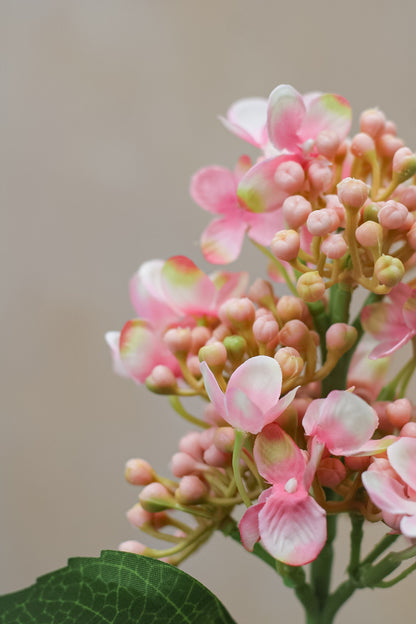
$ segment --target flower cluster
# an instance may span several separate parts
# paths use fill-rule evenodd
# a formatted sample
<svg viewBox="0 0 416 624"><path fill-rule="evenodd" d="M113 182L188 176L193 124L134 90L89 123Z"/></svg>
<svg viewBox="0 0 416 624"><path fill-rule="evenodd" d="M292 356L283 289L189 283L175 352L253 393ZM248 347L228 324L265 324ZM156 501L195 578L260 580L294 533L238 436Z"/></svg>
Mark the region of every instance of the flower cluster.
<svg viewBox="0 0 416 624"><path fill-rule="evenodd" d="M158 551L135 541L124 542L120 548L179 563L209 538L213 531L233 532L235 506L247 507L238 526L241 542L250 551L259 540L266 553L282 564L299 567L316 560L327 542L327 517L349 512L356 519L383 522L395 533L416 539L416 411L405 394L416 365L416 290L409 273L416 263L416 156L396 134L396 126L378 109L367 110L360 116L360 132L348 139L352 116L348 102L338 95L317 93L302 95L289 85L280 85L266 99L254 98L237 101L221 119L226 128L260 150L256 163L243 154L233 171L216 165L199 170L191 180L191 196L200 207L216 215L201 236L201 249L208 262L222 266L238 258L246 235L268 259L269 280L258 278L249 286L248 274L218 271L208 277L186 256L150 261L142 265L130 283L130 296L138 318L128 321L120 331L107 334L116 371L158 394L167 395L172 408L196 428L182 438L170 464L174 480L162 477L143 459L130 459L126 471L127 482L143 487L137 504L127 513L130 522L152 536L170 542L170 547ZM414 352L394 378L388 379L390 355L411 341ZM369 293L358 317L350 320L349 305L359 285ZM200 414L191 413L182 403L189 395L202 397ZM188 513L190 522L178 518L175 511Z"/></svg>

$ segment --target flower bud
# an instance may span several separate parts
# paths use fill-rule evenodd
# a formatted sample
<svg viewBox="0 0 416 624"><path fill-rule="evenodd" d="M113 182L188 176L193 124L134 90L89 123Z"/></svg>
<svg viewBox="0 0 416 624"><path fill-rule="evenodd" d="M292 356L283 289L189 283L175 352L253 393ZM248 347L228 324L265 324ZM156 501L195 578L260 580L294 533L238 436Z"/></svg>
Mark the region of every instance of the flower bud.
<svg viewBox="0 0 416 624"><path fill-rule="evenodd" d="M361 472L367 469L371 461L371 457L365 457L367 456L359 457L349 456L345 458L345 465L351 470L355 472Z"/></svg>
<svg viewBox="0 0 416 624"><path fill-rule="evenodd" d="M310 202L300 195L293 195L285 199L282 206L282 210L284 218L289 228L297 229L305 223L309 214L311 213L312 209Z"/></svg>
<svg viewBox="0 0 416 624"><path fill-rule="evenodd" d="M131 459L127 461L125 469L125 478L127 482L133 485L140 485L142 486L147 485L155 481L156 477L156 474L150 464L146 461L142 459Z"/></svg>
<svg viewBox="0 0 416 624"><path fill-rule="evenodd" d="M206 499L208 492L206 485L202 482L200 478L194 475L183 476L175 493L175 499L182 505L192 505L201 503Z"/></svg>
<svg viewBox="0 0 416 624"><path fill-rule="evenodd" d="M176 378L172 371L166 365L157 365L152 371L150 375L147 378L145 383L147 388L154 393L166 395L175 394L177 387L177 383Z"/></svg>
<svg viewBox="0 0 416 624"><path fill-rule="evenodd" d="M407 219L409 213L407 208L401 203L397 202L393 200L389 200L383 205L379 211L378 216L379 222L384 228L392 230L400 228L404 225Z"/></svg>
<svg viewBox="0 0 416 624"><path fill-rule="evenodd" d="M370 109L363 111L360 117L360 130L374 138L381 134L385 129L386 121L385 116L383 112L377 109Z"/></svg>
<svg viewBox="0 0 416 624"><path fill-rule="evenodd" d="M306 224L308 231L314 236L324 236L336 230L339 226L340 222L336 211L328 208L322 208L322 209L314 211L309 215Z"/></svg>
<svg viewBox="0 0 416 624"><path fill-rule="evenodd" d="M201 461L202 459L203 451L200 442L200 432L196 431L191 431L182 437L179 442L179 450L184 453L189 455L197 461Z"/></svg>
<svg viewBox="0 0 416 624"><path fill-rule="evenodd" d="M383 232L382 228L380 224L373 221L366 221L357 228L355 232L355 236L360 245L370 248L372 247L376 247L382 243L383 239Z"/></svg>
<svg viewBox="0 0 416 624"><path fill-rule="evenodd" d="M282 347L275 354L274 358L279 364L281 368L282 372L283 379L286 380L300 375L303 369L304 365L304 361L297 350L292 347Z"/></svg>
<svg viewBox="0 0 416 624"><path fill-rule="evenodd" d="M275 257L281 260L290 262L292 260L296 259L300 248L300 237L296 230L281 230L275 234L271 242L270 247L271 251Z"/></svg>
<svg viewBox="0 0 416 624"><path fill-rule="evenodd" d="M305 178L304 170L300 164L295 161L286 161L278 166L274 177L276 184L284 191L290 194L298 193L302 190Z"/></svg>
<svg viewBox="0 0 416 624"><path fill-rule="evenodd" d="M328 258L333 259L338 259L342 258L347 251L348 247L346 242L342 234L331 234L322 241L321 246L321 250Z"/></svg>
<svg viewBox="0 0 416 624"><path fill-rule="evenodd" d="M210 329L206 327L202 326L198 326L191 330L191 350L193 354L197 354L202 346L204 346L211 337L212 333Z"/></svg>
<svg viewBox="0 0 416 624"><path fill-rule="evenodd" d="M225 453L221 451L213 443L204 451L204 462L209 466L220 468L224 467L230 463L231 457L229 453Z"/></svg>
<svg viewBox="0 0 416 624"><path fill-rule="evenodd" d="M302 300L292 295L283 295L278 301L276 306L278 315L282 322L285 323L290 320L295 319L302 319L305 304Z"/></svg>
<svg viewBox="0 0 416 624"><path fill-rule="evenodd" d="M128 540L119 544L118 549L120 551L125 552L142 555L146 555L149 550L145 545L135 540Z"/></svg>
<svg viewBox="0 0 416 624"><path fill-rule="evenodd" d="M403 182L412 176L416 173L416 154L412 153L410 149L406 147L402 147L396 151L394 155L392 164L393 172L396 173L400 182Z"/></svg>
<svg viewBox="0 0 416 624"><path fill-rule="evenodd" d="M170 464L170 468L172 473L175 477L180 478L186 475L191 474L198 471L198 461L192 456L186 452L178 452L173 455Z"/></svg>
<svg viewBox="0 0 416 624"><path fill-rule="evenodd" d="M376 262L374 266L374 272L379 282L388 287L392 287L398 284L404 276L405 270L403 264L399 259L389 255L382 255Z"/></svg>
<svg viewBox="0 0 416 624"><path fill-rule="evenodd" d="M274 303L274 294L272 285L267 281L261 278L257 278L251 286L249 290L249 295L250 299L259 305L264 305L267 307L271 302Z"/></svg>
<svg viewBox="0 0 416 624"><path fill-rule="evenodd" d="M410 186L403 186L399 187L396 199L406 206L408 210L412 212L416 210L416 186L412 185Z"/></svg>
<svg viewBox="0 0 416 624"><path fill-rule="evenodd" d="M309 338L309 330L305 324L301 321L295 319L287 322L280 331L280 341L283 346L292 347L296 349L304 350L307 347Z"/></svg>
<svg viewBox="0 0 416 624"><path fill-rule="evenodd" d="M255 308L251 300L245 296L241 298L231 298L222 304L219 310L219 317L222 322L238 329L250 328L255 319Z"/></svg>
<svg viewBox="0 0 416 624"><path fill-rule="evenodd" d="M369 192L369 187L362 180L353 178L344 178L337 186L338 199L347 207L359 210L368 198Z"/></svg>
<svg viewBox="0 0 416 624"><path fill-rule="evenodd" d="M175 505L174 499L165 486L159 483L152 483L144 487L139 496L139 501L144 510L151 512L160 512Z"/></svg>
<svg viewBox="0 0 416 624"><path fill-rule="evenodd" d="M364 207L362 213L364 222L369 221L379 222L378 221L378 213L380 209L380 208L379 204L372 202L368 202Z"/></svg>
<svg viewBox="0 0 416 624"><path fill-rule="evenodd" d="M279 328L278 324L273 317L263 316L257 318L253 325L253 333L254 337L258 344L262 344L266 345L272 341L278 340Z"/></svg>
<svg viewBox="0 0 416 624"><path fill-rule="evenodd" d="M334 488L340 484L346 477L346 470L344 464L338 458L332 457L326 457L321 460L316 473L319 481L322 486Z"/></svg>
<svg viewBox="0 0 416 624"><path fill-rule="evenodd" d="M411 227L407 233L407 240L409 244L412 249L416 250L416 223L411 226Z"/></svg>
<svg viewBox="0 0 416 624"><path fill-rule="evenodd" d="M402 398L390 403L386 407L386 413L392 425L400 429L406 424L410 421L412 414L412 407L410 401L406 398Z"/></svg>
<svg viewBox="0 0 416 624"><path fill-rule="evenodd" d="M231 426L220 427L215 431L213 444L221 451L225 453L229 453L233 451L234 447L235 439L235 430Z"/></svg>
<svg viewBox="0 0 416 624"><path fill-rule="evenodd" d="M333 172L328 162L315 159L310 165L308 169L308 180L311 186L314 193L320 193L324 192L328 190L332 183L333 177Z"/></svg>
<svg viewBox="0 0 416 624"><path fill-rule="evenodd" d="M298 280L296 288L299 295L303 300L309 303L315 302L321 299L325 293L325 284L318 271L309 271L301 275Z"/></svg>
<svg viewBox="0 0 416 624"><path fill-rule="evenodd" d="M210 344L203 347L199 350L199 358L200 362L205 361L210 368L219 368L224 366L227 359L227 352L225 347L223 343L219 342L214 342Z"/></svg>
<svg viewBox="0 0 416 624"><path fill-rule="evenodd" d="M411 421L405 424L400 431L400 436L403 437L409 437L416 438L416 422Z"/></svg>
<svg viewBox="0 0 416 624"><path fill-rule="evenodd" d="M317 150L319 154L330 160L334 158L337 151L340 145L340 140L338 136L335 132L327 130L319 133L315 141L315 145Z"/></svg>
<svg viewBox="0 0 416 624"><path fill-rule="evenodd" d="M380 155L385 158L393 158L394 154L401 148L404 147L404 143L401 139L394 135L386 132L380 135L377 139L377 150Z"/></svg>
<svg viewBox="0 0 416 624"><path fill-rule="evenodd" d="M191 337L191 330L188 328L178 328L169 329L164 335L163 339L169 350L175 355L186 354L188 353L191 347L192 338Z"/></svg>
<svg viewBox="0 0 416 624"><path fill-rule="evenodd" d="M373 138L367 134L362 132L355 135L352 140L350 148L351 152L354 156L358 158L362 158L372 152L375 152L375 144Z"/></svg>
<svg viewBox="0 0 416 624"><path fill-rule="evenodd" d="M328 351L335 351L346 352L353 346L357 338L357 331L353 326L343 323L335 323L329 327L326 333L326 344Z"/></svg>
<svg viewBox="0 0 416 624"><path fill-rule="evenodd" d="M223 342L224 346L226 349L228 358L232 363L236 363L241 362L247 350L247 343L243 336L233 335L225 338Z"/></svg>
<svg viewBox="0 0 416 624"><path fill-rule="evenodd" d="M143 509L139 502L126 512L127 519L133 527L143 528L143 526L152 524L152 520L153 514Z"/></svg>

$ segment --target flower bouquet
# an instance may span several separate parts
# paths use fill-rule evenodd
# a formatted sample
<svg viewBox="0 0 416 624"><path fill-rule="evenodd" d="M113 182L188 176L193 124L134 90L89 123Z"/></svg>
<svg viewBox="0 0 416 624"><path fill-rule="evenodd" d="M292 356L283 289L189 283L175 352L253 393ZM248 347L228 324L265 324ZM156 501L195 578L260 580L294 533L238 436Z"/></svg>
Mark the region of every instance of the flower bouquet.
<svg viewBox="0 0 416 624"><path fill-rule="evenodd" d="M316 93L301 95L290 85L279 85L267 99L251 98L237 101L220 120L227 129L259 150L257 161L242 155L233 170L218 166L203 167L191 180L191 194L197 205L215 216L201 236L201 252L211 264L224 266L238 258L246 235L265 257L268 279L249 280L248 273L219 270L208 276L185 256L145 262L130 281L130 297L137 316L119 331L106 334L116 372L167 398L171 408L192 427L178 442L178 451L171 459L171 476L160 476L145 459L129 459L126 468L126 481L141 488L138 502L126 513L131 524L164 543L156 549L134 540L121 543L120 552L104 551L99 559L73 558L66 568L40 578L35 586L0 599L0 622L144 622L233 623L232 618L214 595L176 567L205 543L216 530L224 533L272 568L295 593L305 611L306 623L330 624L345 601L359 588L391 587L416 568L416 410L405 394L416 367L416 280L411 273L416 263L416 156L397 135L395 124L376 108L362 112L359 133L348 139L352 118L350 104L339 95ZM350 556L344 579L337 588L331 585L334 540L339 514L350 516ZM368 523L382 523L385 535L370 551L362 552L363 534ZM389 372L392 355L400 348L404 364L396 374ZM188 397L200 397L200 408L189 407Z"/></svg>

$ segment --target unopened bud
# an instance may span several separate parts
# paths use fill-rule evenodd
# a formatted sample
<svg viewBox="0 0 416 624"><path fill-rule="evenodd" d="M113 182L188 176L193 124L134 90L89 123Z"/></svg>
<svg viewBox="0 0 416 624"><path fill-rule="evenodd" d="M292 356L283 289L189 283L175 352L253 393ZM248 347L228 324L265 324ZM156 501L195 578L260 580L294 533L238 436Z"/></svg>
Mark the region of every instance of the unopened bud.
<svg viewBox="0 0 416 624"><path fill-rule="evenodd" d="M284 295L278 300L277 305L277 312L280 319L285 323L290 320L297 319L302 319L305 303L300 299L292 295Z"/></svg>
<svg viewBox="0 0 416 624"><path fill-rule="evenodd" d="M410 186L402 186L397 189L397 195L396 199L405 205L410 212L416 211L416 186L412 185Z"/></svg>
<svg viewBox="0 0 416 624"><path fill-rule="evenodd" d="M393 172L397 174L400 183L403 182L413 176L416 172L416 154L412 153L410 149L405 147L402 147L396 151L394 155L392 164Z"/></svg>
<svg viewBox="0 0 416 624"><path fill-rule="evenodd" d="M400 436L403 437L409 437L416 438L416 422L411 421L405 424L400 431Z"/></svg>
<svg viewBox="0 0 416 624"><path fill-rule="evenodd" d="M170 464L170 468L173 475L178 478L191 474L198 470L198 461L192 456L186 452L180 452L173 454ZM201 455L202 457L202 450Z"/></svg>
<svg viewBox="0 0 416 624"><path fill-rule="evenodd" d="M399 259L389 255L382 255L376 262L374 266L374 272L379 282L388 287L392 287L398 284L404 276L405 270L403 264Z"/></svg>
<svg viewBox="0 0 416 624"><path fill-rule="evenodd" d="M350 178L344 178L337 186L338 197L344 206L355 209L360 209L368 198L369 192L369 188L367 184L360 179Z"/></svg>
<svg viewBox="0 0 416 624"><path fill-rule="evenodd" d="M203 326L192 328L191 333L191 349L192 353L197 354L202 346L204 346L211 337L212 333L210 329Z"/></svg>
<svg viewBox="0 0 416 624"><path fill-rule="evenodd" d="M128 540L119 544L118 549L120 551L125 552L142 555L146 555L149 550L145 545L135 540Z"/></svg>
<svg viewBox="0 0 416 624"><path fill-rule="evenodd" d="M318 271L309 271L301 275L298 280L296 288L299 295L303 300L309 303L315 302L321 299L325 293L325 284Z"/></svg>
<svg viewBox="0 0 416 624"><path fill-rule="evenodd" d="M233 451L234 447L235 439L235 431L232 427L227 426L223 427L219 427L215 432L214 437L214 443L217 448L221 451L225 453L229 453Z"/></svg>
<svg viewBox="0 0 416 624"><path fill-rule="evenodd" d="M201 348L199 352L199 358L200 362L205 361L210 368L221 368L224 366L227 359L227 352L225 347L223 343L219 342L214 342Z"/></svg>
<svg viewBox="0 0 416 624"><path fill-rule="evenodd" d="M150 464L146 460L140 459L131 459L127 461L125 469L125 478L127 482L133 485L140 485L142 486L147 485L155 481L156 474Z"/></svg>
<svg viewBox="0 0 416 624"><path fill-rule="evenodd" d="M317 150L319 154L330 160L333 159L338 149L340 144L340 140L338 136L335 132L331 131L321 131L318 135L315 141L315 145Z"/></svg>
<svg viewBox="0 0 416 624"><path fill-rule="evenodd" d="M168 348L172 353L176 355L183 354L187 354L191 348L192 337L191 336L191 330L188 328L172 328L167 331L164 336L163 339Z"/></svg>
<svg viewBox="0 0 416 624"><path fill-rule="evenodd" d="M273 317L263 316L257 318L253 325L253 334L256 341L260 344L266 345L272 341L276 341L278 339L279 327L276 321Z"/></svg>
<svg viewBox="0 0 416 624"><path fill-rule="evenodd" d="M335 323L329 327L326 333L326 344L328 350L344 352L348 351L354 344L357 338L357 331L353 326L343 323Z"/></svg>
<svg viewBox="0 0 416 624"><path fill-rule="evenodd" d="M282 347L275 354L274 358L279 364L281 368L282 372L283 379L286 380L300 375L303 369L304 365L304 361L297 350L292 347Z"/></svg>
<svg viewBox="0 0 416 624"><path fill-rule="evenodd" d="M342 234L331 234L322 241L321 246L321 250L328 258L333 259L338 259L342 258L347 251L348 247L346 242Z"/></svg>
<svg viewBox="0 0 416 624"><path fill-rule="evenodd" d="M274 256L280 260L289 261L296 259L300 248L300 237L296 230L281 230L274 235L270 245L270 249Z"/></svg>
<svg viewBox="0 0 416 624"><path fill-rule="evenodd" d="M373 152L375 153L375 144L373 138L367 134L362 132L354 136L351 143L351 152L355 157L362 158Z"/></svg>
<svg viewBox="0 0 416 624"><path fill-rule="evenodd" d="M367 457L365 456L361 457L347 456L345 459L345 464L350 470L354 471L361 472L367 469L371 461L371 457Z"/></svg>
<svg viewBox="0 0 416 624"><path fill-rule="evenodd" d="M180 439L179 444L179 449L180 451L189 455L199 462L202 458L202 448L200 444L200 432L196 431L191 431L186 434Z"/></svg>
<svg viewBox="0 0 416 624"><path fill-rule="evenodd" d="M280 331L280 341L283 346L291 347L303 351L307 347L309 339L309 330L305 324L301 321L295 319L287 322Z"/></svg>
<svg viewBox="0 0 416 624"><path fill-rule="evenodd" d="M143 509L139 502L126 512L127 518L131 525L135 527L141 528L144 526L152 524L152 520L153 514Z"/></svg>
<svg viewBox="0 0 416 624"><path fill-rule="evenodd" d="M409 244L412 249L416 250L416 223L411 226L411 227L407 233L407 240Z"/></svg>
<svg viewBox="0 0 416 624"><path fill-rule="evenodd" d="M377 138L377 150L380 155L385 158L393 158L394 154L400 149L404 147L404 143L401 139L394 135L390 133L385 132Z"/></svg>
<svg viewBox="0 0 416 624"><path fill-rule="evenodd" d="M390 403L386 407L386 413L392 425L400 429L407 423L411 420L412 412L412 406L410 402L407 398L402 398Z"/></svg>
<svg viewBox="0 0 416 624"><path fill-rule="evenodd" d="M243 336L232 335L225 338L223 343L227 353L228 359L233 363L239 363L243 358L246 352L247 348L247 343Z"/></svg>
<svg viewBox="0 0 416 624"><path fill-rule="evenodd" d="M403 204L393 200L389 200L383 205L379 211L378 216L379 222L384 228L392 230L401 228L405 223L407 219L409 213L407 208Z"/></svg>
<svg viewBox="0 0 416 624"><path fill-rule="evenodd" d="M246 297L240 298L231 298L222 304L219 310L219 317L222 322L236 328L241 329L250 328L255 319L255 308L251 300Z"/></svg>
<svg viewBox="0 0 416 624"><path fill-rule="evenodd" d="M362 213L364 222L369 221L371 221L378 222L378 213L380 209L380 205L379 204L368 202L364 207Z"/></svg>
<svg viewBox="0 0 416 624"><path fill-rule="evenodd" d="M305 178L304 170L300 164L295 161L286 161L279 165L276 171L274 178L276 183L281 189L290 194L297 193L302 190Z"/></svg>
<svg viewBox="0 0 416 624"><path fill-rule="evenodd" d="M146 486L141 492L139 496L139 500L142 506L146 511L153 512L158 512L174 506L174 499L165 486L159 483L153 483Z"/></svg>
<svg viewBox="0 0 416 624"><path fill-rule="evenodd" d="M206 499L208 492L207 488L200 478L194 475L183 476L175 493L175 499L182 505L191 505L201 503Z"/></svg>
<svg viewBox="0 0 416 624"><path fill-rule="evenodd" d="M176 378L172 371L167 366L161 365L157 365L146 380L146 387L151 391L157 394L175 394L177 387L177 383Z"/></svg>
<svg viewBox="0 0 416 624"><path fill-rule="evenodd" d="M338 216L335 210L328 208L323 208L319 210L313 211L309 216L306 223L306 227L313 236L324 236L334 231L339 227L340 223Z"/></svg>
<svg viewBox="0 0 416 624"><path fill-rule="evenodd" d="M274 304L274 296L273 289L272 285L268 281L261 278L257 278L251 286L248 293L250 298L253 301L258 304L268 306L272 301Z"/></svg>
<svg viewBox="0 0 416 624"><path fill-rule="evenodd" d="M373 221L366 221L357 228L355 232L355 236L360 245L367 248L376 247L382 243L383 239L383 232L382 227L380 224Z"/></svg>
<svg viewBox="0 0 416 624"><path fill-rule="evenodd" d="M220 468L224 467L230 463L231 457L229 453L225 453L218 449L213 442L205 451L203 457L205 463L209 466Z"/></svg>
<svg viewBox="0 0 416 624"><path fill-rule="evenodd" d="M383 112L377 109L370 109L363 111L360 117L360 128L361 132L364 132L374 138L381 134L385 129L386 121L385 116Z"/></svg>
<svg viewBox="0 0 416 624"><path fill-rule="evenodd" d="M300 195L293 195L285 199L282 206L282 210L284 218L289 228L297 229L305 223L309 214L311 213L312 209L310 202Z"/></svg>
<svg viewBox="0 0 416 624"><path fill-rule="evenodd" d="M340 484L346 477L346 470L344 465L339 458L332 457L326 457L321 460L317 470L317 476L319 481L322 486L334 488Z"/></svg>
<svg viewBox="0 0 416 624"><path fill-rule="evenodd" d="M315 159L310 165L308 171L308 180L312 188L315 193L320 193L324 192L328 190L332 183L333 177L333 172L329 163Z"/></svg>

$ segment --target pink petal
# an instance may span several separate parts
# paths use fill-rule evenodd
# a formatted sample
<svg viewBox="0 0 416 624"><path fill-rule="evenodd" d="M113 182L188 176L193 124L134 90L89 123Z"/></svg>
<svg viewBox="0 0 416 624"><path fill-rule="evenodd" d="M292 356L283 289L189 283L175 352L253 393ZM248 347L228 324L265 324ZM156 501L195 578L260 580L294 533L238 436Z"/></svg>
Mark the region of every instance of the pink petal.
<svg viewBox="0 0 416 624"><path fill-rule="evenodd" d="M182 314L203 314L211 311L216 295L216 288L207 275L200 270L190 259L184 256L175 256L166 261L162 269L162 282L163 288L167 301Z"/></svg>
<svg viewBox="0 0 416 624"><path fill-rule="evenodd" d="M227 264L237 259L241 251L247 226L243 219L239 217L214 219L204 231L201 237L201 250L206 260L214 264Z"/></svg>
<svg viewBox="0 0 416 624"><path fill-rule="evenodd" d="M361 446L355 454L354 452L354 456L367 456L376 455L385 451L394 443L398 440L397 436L392 435L388 435L380 439L374 440L370 440Z"/></svg>
<svg viewBox="0 0 416 624"><path fill-rule="evenodd" d="M267 116L267 100L264 98L253 97L238 100L228 109L226 118L220 116L220 119L226 128L244 140L260 148L267 143L267 132L266 128Z"/></svg>
<svg viewBox="0 0 416 624"><path fill-rule="evenodd" d="M373 503L382 510L394 514L416 514L416 502L406 498L404 492L404 486L390 476L374 470L370 470L362 473L362 482L370 497Z"/></svg>
<svg viewBox="0 0 416 624"><path fill-rule="evenodd" d="M276 232L285 229L284 221L281 209L274 210L276 211L257 214L252 214L251 221L252 224L249 229L248 236L253 240L263 246L269 246Z"/></svg>
<svg viewBox="0 0 416 624"><path fill-rule="evenodd" d="M402 328L404 329L400 333L395 331L395 337L392 339L387 339L383 341L373 349L368 358L372 360L389 356L406 344L413 337L411 332L406 328Z"/></svg>
<svg viewBox="0 0 416 624"><path fill-rule="evenodd" d="M298 162L299 158L292 154L287 154L263 160L254 165L243 177L240 181L238 186L237 193L240 202L249 212L258 213L271 212L276 210L281 207L288 194L279 187L275 181L275 175L277 167L282 163L290 160Z"/></svg>
<svg viewBox="0 0 416 624"><path fill-rule="evenodd" d="M217 290L216 304L218 307L229 298L240 297L246 292L249 281L249 274L246 272L240 272L236 273L224 271L218 271L210 275L210 278L216 286Z"/></svg>
<svg viewBox="0 0 416 624"><path fill-rule="evenodd" d="M225 419L226 417L225 397L218 384L214 375L208 366L206 362L200 362L200 368L203 378L206 391L211 402L221 417Z"/></svg>
<svg viewBox="0 0 416 624"><path fill-rule="evenodd" d="M263 508L264 504L256 504L256 505L249 507L245 512L239 524L240 535L243 546L249 551L253 551L254 545L258 542L260 538L258 517L259 511Z"/></svg>
<svg viewBox="0 0 416 624"><path fill-rule="evenodd" d="M403 517L400 523L400 529L403 534L410 539L416 539L416 513L411 516L407 516Z"/></svg>
<svg viewBox="0 0 416 624"><path fill-rule="evenodd" d="M303 426L307 435L315 436L326 445L330 452L336 455L351 455L371 438L378 424L378 418L375 411L362 399L348 391L339 391L335 390L330 393L327 398L319 401L319 413L313 401L308 408L303 419Z"/></svg>
<svg viewBox="0 0 416 624"><path fill-rule="evenodd" d="M198 170L191 179L190 192L193 199L199 206L208 211L217 214L226 214L233 210L237 205L237 199L236 195L237 189L237 182L233 172L223 167L217 166L211 166Z"/></svg>
<svg viewBox="0 0 416 624"><path fill-rule="evenodd" d="M284 491L276 496L269 496L263 508L259 514L259 526L262 543L267 551L278 560L289 565L300 566L308 563L314 560L322 549L326 541L326 518L325 511L305 492L303 497L295 494L288 494Z"/></svg>
<svg viewBox="0 0 416 624"><path fill-rule="evenodd" d="M110 348L112 356L113 365L113 369L115 373L121 376L126 377L130 377L128 372L121 361L119 348L120 332L116 331L110 331L105 334L105 339Z"/></svg>
<svg viewBox="0 0 416 624"><path fill-rule="evenodd" d="M263 414L267 412L277 404L280 396L282 380L282 374L280 366L274 358L267 356L260 355L249 359L237 368L231 376L227 386L226 397L226 402L229 412L233 408L231 395L235 390L239 390L243 393L260 409Z"/></svg>
<svg viewBox="0 0 416 624"><path fill-rule="evenodd" d="M315 139L321 131L331 131L336 133L340 140L344 140L347 136L351 126L352 114L351 108L347 100L341 96L335 94L328 93L312 98L307 105L307 111L299 131L299 136L302 142L311 139Z"/></svg>
<svg viewBox="0 0 416 624"><path fill-rule="evenodd" d="M162 260L152 260L142 264L139 269L130 281L130 297L134 308L138 316L143 319L150 321L156 326L164 327L173 321L177 316L171 306L167 303L165 295L163 291L161 278L162 270L165 262Z"/></svg>
<svg viewBox="0 0 416 624"><path fill-rule="evenodd" d="M411 330L413 335L416 333L416 298L409 298L405 303L403 307L402 314L403 312L403 318L408 328Z"/></svg>
<svg viewBox="0 0 416 624"><path fill-rule="evenodd" d="M387 452L391 465L407 485L416 491L416 438L403 437L390 446Z"/></svg>
<svg viewBox="0 0 416 624"><path fill-rule="evenodd" d="M247 394L240 388L232 388L229 390L227 386L226 397L226 415L223 419L237 429L255 434L259 432L264 426L264 415L260 408L256 406Z"/></svg>
<svg viewBox="0 0 416 624"><path fill-rule="evenodd" d="M289 479L294 477L300 482L302 481L306 463L304 456L290 436L284 432L278 424L268 424L257 437L254 446L254 456L256 464L261 475L270 483L280 483L284 485Z"/></svg>
<svg viewBox="0 0 416 624"><path fill-rule="evenodd" d="M265 424L271 423L277 419L287 408L291 404L294 399L297 392L300 386L297 386L285 395L284 397L280 398L276 405L271 408L265 415L264 420Z"/></svg>
<svg viewBox="0 0 416 624"><path fill-rule="evenodd" d="M278 85L272 92L269 98L268 117L267 123L269 136L272 143L279 149L286 149L289 151L298 151L299 147L299 140L298 133L306 113L305 105L302 97L291 85Z"/></svg>

